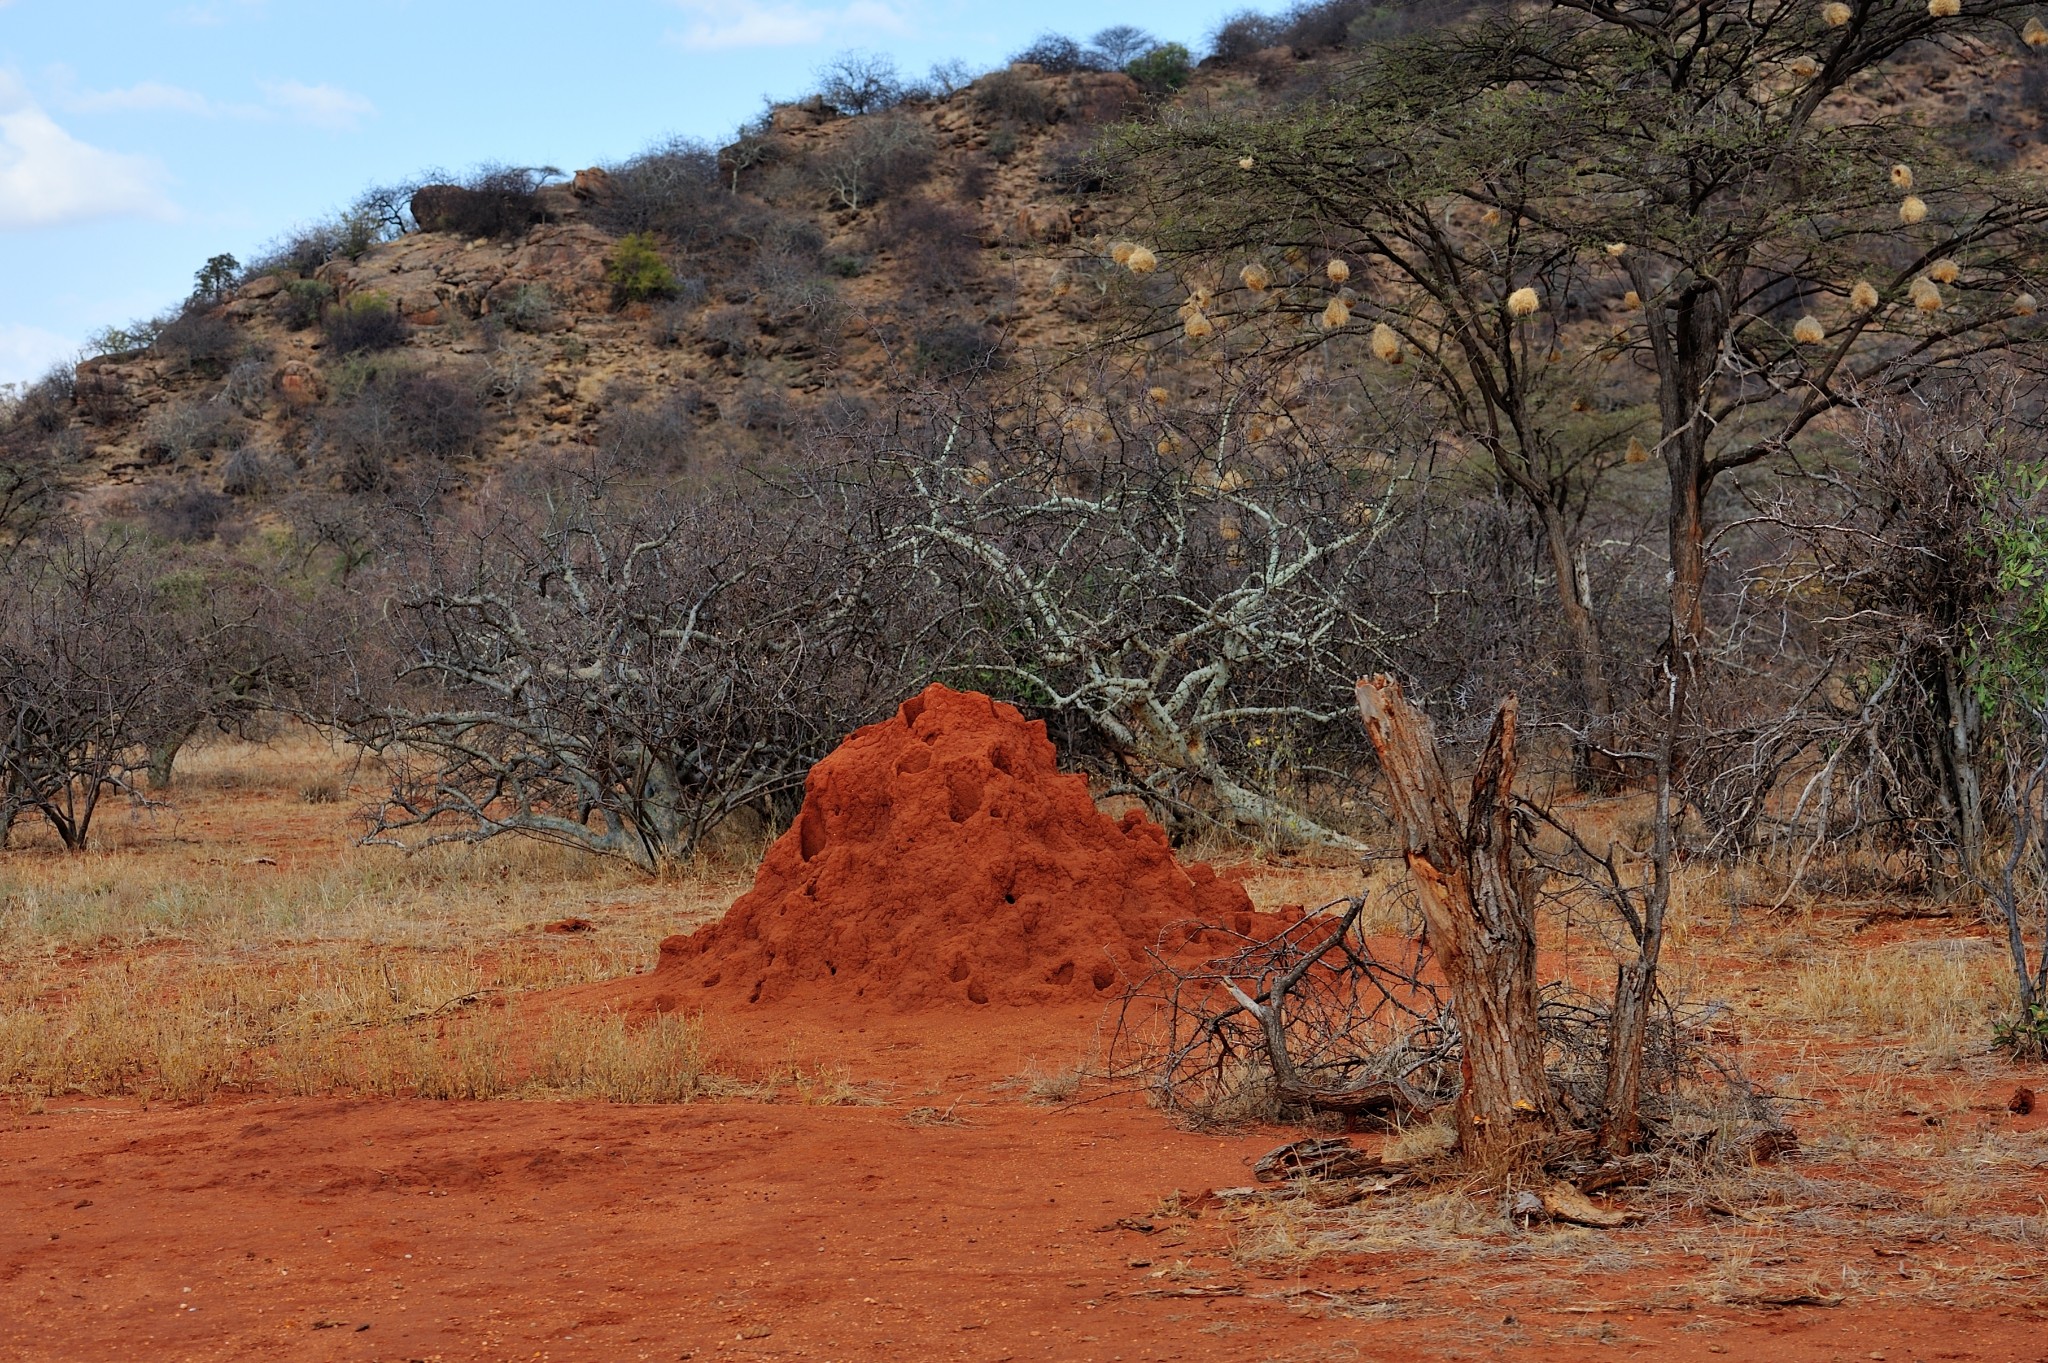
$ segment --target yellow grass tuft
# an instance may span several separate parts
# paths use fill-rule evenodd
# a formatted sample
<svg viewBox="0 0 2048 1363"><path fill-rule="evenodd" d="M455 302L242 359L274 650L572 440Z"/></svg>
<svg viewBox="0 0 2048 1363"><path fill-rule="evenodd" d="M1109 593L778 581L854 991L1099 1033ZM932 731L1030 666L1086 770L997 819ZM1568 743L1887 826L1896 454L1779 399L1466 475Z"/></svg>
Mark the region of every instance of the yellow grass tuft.
<svg viewBox="0 0 2048 1363"><path fill-rule="evenodd" d="M1538 311L1541 305L1540 297L1533 287L1524 286L1511 292L1506 301L1507 310L1512 317L1523 318L1531 315Z"/></svg>
<svg viewBox="0 0 2048 1363"><path fill-rule="evenodd" d="M1901 202L1899 209L1899 218L1902 223L1909 226L1916 225L1924 220L1928 213L1928 206L1919 196L1909 194Z"/></svg>
<svg viewBox="0 0 2048 1363"><path fill-rule="evenodd" d="M1250 170L1254 168L1255 164L1255 158L1248 155L1240 158L1237 163L1240 169L1245 170Z"/></svg>
<svg viewBox="0 0 2048 1363"><path fill-rule="evenodd" d="M1371 335L1371 348L1377 358L1390 365L1400 365L1405 357L1400 336L1387 324L1383 322L1376 325Z"/></svg>
<svg viewBox="0 0 2048 1363"><path fill-rule="evenodd" d="M1783 1015L1803 1028L1816 1023L1858 1038L1903 1040L1923 1050L1954 1051L1987 1037L2011 987L2009 972L1995 948L1988 942L1966 940L1923 942L1833 955L1801 968L1779 1008Z"/></svg>
<svg viewBox="0 0 2048 1363"><path fill-rule="evenodd" d="M1351 315L1349 305L1341 298L1332 298L1321 315L1321 322L1326 329L1333 330L1340 329L1348 324Z"/></svg>
<svg viewBox="0 0 2048 1363"><path fill-rule="evenodd" d="M1960 275L1960 266L1951 258L1942 258L1933 263L1929 268L1929 276L1941 284L1953 284Z"/></svg>
<svg viewBox="0 0 2048 1363"><path fill-rule="evenodd" d="M1852 287L1849 296L1850 305L1859 312L1867 312L1877 307L1880 300L1877 290L1867 281L1859 279Z"/></svg>
<svg viewBox="0 0 2048 1363"><path fill-rule="evenodd" d="M1481 223L1486 226L1497 226L1502 220L1502 216L1498 208L1489 206L1482 213L1480 219Z"/></svg>
<svg viewBox="0 0 2048 1363"><path fill-rule="evenodd" d="M1792 332L1792 337L1795 343L1803 345L1818 345L1826 340L1826 330L1822 323L1811 315L1801 317L1795 322Z"/></svg>

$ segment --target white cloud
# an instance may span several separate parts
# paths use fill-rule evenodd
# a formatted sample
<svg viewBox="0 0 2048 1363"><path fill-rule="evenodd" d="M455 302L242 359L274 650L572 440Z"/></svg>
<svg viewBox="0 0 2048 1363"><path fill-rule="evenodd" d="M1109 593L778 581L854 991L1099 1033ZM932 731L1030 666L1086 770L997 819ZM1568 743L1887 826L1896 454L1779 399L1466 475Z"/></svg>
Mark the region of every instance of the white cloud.
<svg viewBox="0 0 2048 1363"><path fill-rule="evenodd" d="M0 383L33 383L57 364L72 361L80 349L79 341L37 327L17 324L0 324Z"/></svg>
<svg viewBox="0 0 2048 1363"><path fill-rule="evenodd" d="M672 41L691 51L710 51L764 47L810 46L832 41L865 40L880 32L905 33L910 27L897 8L880 0L856 0L847 4L823 7L770 0L676 0L691 19L684 28L669 35Z"/></svg>
<svg viewBox="0 0 2048 1363"><path fill-rule="evenodd" d="M225 110L200 92L156 81L144 81L129 87L103 91L77 91L57 95L57 102L65 108L81 112L172 112L212 116Z"/></svg>
<svg viewBox="0 0 2048 1363"><path fill-rule="evenodd" d="M149 158L106 151L77 140L57 124L27 94L16 77L0 71L0 230L54 226L107 217L138 216L170 217L173 209L160 188L165 178L162 168Z"/></svg>
<svg viewBox="0 0 2048 1363"><path fill-rule="evenodd" d="M376 107L365 97L331 85L309 85L294 81L264 81L259 84L268 103L279 111L307 123L333 130L346 131L357 127L364 118L375 115Z"/></svg>

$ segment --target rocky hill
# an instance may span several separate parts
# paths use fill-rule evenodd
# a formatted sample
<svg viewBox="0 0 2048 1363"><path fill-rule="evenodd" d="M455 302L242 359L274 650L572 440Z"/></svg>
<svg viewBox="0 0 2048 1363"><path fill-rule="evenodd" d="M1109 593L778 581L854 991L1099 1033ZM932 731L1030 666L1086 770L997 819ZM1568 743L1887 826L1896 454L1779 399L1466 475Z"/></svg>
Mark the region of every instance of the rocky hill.
<svg viewBox="0 0 2048 1363"><path fill-rule="evenodd" d="M909 385L964 381L1085 346L1103 317L1108 246L1129 208L1092 174L1088 148L1107 127L1161 107L1128 75L1017 64L952 92L850 117L819 98L777 108L727 148L662 147L630 162L543 183L428 189L421 200L386 202L383 222L348 221L285 243L274 256L200 294L138 346L85 361L65 391L36 390L19 406L9 449L38 451L70 507L85 518L139 517L169 539L205 539L262 525L312 501L374 497L424 481L458 496L530 461L605 448L621 467L671 480L779 458L797 432L854 421ZM1915 79L1862 92L1875 109L1949 127L1983 159L2038 164L2042 80L2014 57L1988 62L1928 51ZM1341 51L1283 45L1205 62L1174 98L1184 106L1289 100L1342 69ZM476 219L461 203L510 193L513 212ZM625 280L621 246L653 255L648 279Z"/></svg>
<svg viewBox="0 0 2048 1363"><path fill-rule="evenodd" d="M1072 171L1097 131L1144 106L1140 89L1122 73L1051 75L1020 65L951 95L848 118L818 100L776 108L750 138L713 158L690 148L661 149L613 171L592 168L531 191L529 216L481 235L435 216L435 188L412 199L422 215L399 234L310 260L300 241L167 320L148 344L81 363L59 440L67 489L88 515L151 514L176 536L198 535L288 492L364 495L431 468L467 484L528 457L605 443L628 464L671 475L770 454L798 428L855 414L900 385L966 378L1084 342L1099 294L1085 279L1100 258L1091 188ZM661 277L654 287L621 288L616 264L622 240L651 245Z"/></svg>

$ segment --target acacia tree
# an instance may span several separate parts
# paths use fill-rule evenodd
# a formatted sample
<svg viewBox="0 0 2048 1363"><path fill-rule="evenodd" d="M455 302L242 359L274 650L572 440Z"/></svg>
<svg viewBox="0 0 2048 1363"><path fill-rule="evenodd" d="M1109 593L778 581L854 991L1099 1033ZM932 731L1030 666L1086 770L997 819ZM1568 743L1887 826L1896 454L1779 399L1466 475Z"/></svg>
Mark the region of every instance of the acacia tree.
<svg viewBox="0 0 2048 1363"><path fill-rule="evenodd" d="M1583 747L1598 777L1629 757L1616 729L1597 595L1580 526L1613 469L1633 459L1661 467L1669 590L1656 660L1659 722L1634 757L1653 774L1657 803L1653 888L1634 928L1639 950L1618 976L1606 1143L1617 1150L1636 1139L1635 1098L1668 896L1687 718L1711 654L1709 558L1715 487L1731 474L1792 455L1822 439L1826 417L1856 394L1909 386L1973 356L2029 342L2047 201L2031 182L1968 164L1932 135L1870 114L1852 91L1938 49L1977 65L2001 60L2031 3L1977 0L1959 8L1881 0L1561 0L1557 5L1429 32L1373 51L1325 97L1267 116L1201 111L1131 131L1122 151L1149 194L1149 233L1190 288L1181 326L1196 343L1328 349L1334 332L1360 345L1435 403L1441 420L1484 457L1542 524L1586 714ZM1641 415L1600 432L1583 419L1597 407Z"/></svg>

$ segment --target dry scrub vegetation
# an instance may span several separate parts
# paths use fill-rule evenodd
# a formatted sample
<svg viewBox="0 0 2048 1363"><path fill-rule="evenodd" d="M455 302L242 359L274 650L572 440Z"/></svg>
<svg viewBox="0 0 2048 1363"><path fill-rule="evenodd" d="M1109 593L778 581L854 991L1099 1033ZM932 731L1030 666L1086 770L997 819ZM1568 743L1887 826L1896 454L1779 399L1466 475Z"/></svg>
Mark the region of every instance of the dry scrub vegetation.
<svg viewBox="0 0 2048 1363"><path fill-rule="evenodd" d="M187 756L176 810L140 810L90 853L67 855L33 841L0 862L0 1089L22 1102L75 1094L197 1101L224 1090L443 1097L583 1097L632 1102L684 1100L712 1088L695 1023L679 1016L632 1029L614 1015L522 1010L523 994L619 976L645 966L654 937L723 906L740 883L736 867L706 859L694 876L657 887L606 863L531 842L433 850L408 858L350 842L345 802L362 798L344 755L307 738L263 747L227 742ZM593 931L546 932L543 925L573 917L595 923Z"/></svg>

